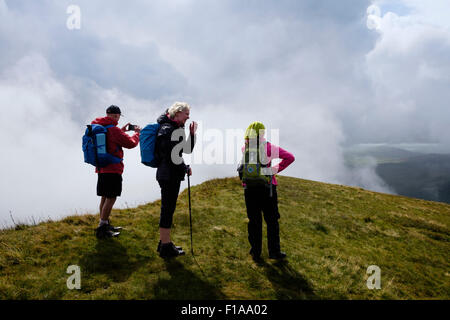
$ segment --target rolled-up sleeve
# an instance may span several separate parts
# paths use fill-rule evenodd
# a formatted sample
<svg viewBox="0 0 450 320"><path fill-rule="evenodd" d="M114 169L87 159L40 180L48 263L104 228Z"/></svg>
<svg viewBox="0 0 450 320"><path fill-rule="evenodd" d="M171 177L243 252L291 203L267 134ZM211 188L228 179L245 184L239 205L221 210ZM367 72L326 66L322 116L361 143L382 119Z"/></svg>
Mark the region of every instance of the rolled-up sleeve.
<svg viewBox="0 0 450 320"><path fill-rule="evenodd" d="M139 133L136 132L133 136L130 136L123 131L119 128L115 127L115 137L117 144L121 146L122 147L129 149L136 147L139 143Z"/></svg>
<svg viewBox="0 0 450 320"><path fill-rule="evenodd" d="M275 159L281 159L282 161L278 164L272 167L273 173L275 174L279 173L285 169L293 162L294 162L295 158L293 154L278 146L268 143L267 145L268 149L267 152L270 159L270 160Z"/></svg>

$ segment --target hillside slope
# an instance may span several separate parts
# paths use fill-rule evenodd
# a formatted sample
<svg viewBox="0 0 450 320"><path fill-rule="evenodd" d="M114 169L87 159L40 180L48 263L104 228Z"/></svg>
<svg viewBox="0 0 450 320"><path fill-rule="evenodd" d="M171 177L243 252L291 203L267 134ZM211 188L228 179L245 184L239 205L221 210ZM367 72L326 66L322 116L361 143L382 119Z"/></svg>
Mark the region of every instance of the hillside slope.
<svg viewBox="0 0 450 320"><path fill-rule="evenodd" d="M56 222L48 222L33 226L19 226L14 230L0 230L0 299L423 299L450 299L449 253L450 249L450 205L403 197L370 192L362 189L279 176L279 195L281 246L288 255L287 262L281 263L268 259L265 242L262 264L255 264L248 254L247 223L242 186L237 178L211 180L191 188L195 260L190 253L189 223L187 189L180 195L174 219L173 241L185 248L186 256L166 261L158 256L155 249L158 241L159 201L130 209L113 210L112 222L125 228L119 238L99 241L94 236L93 230L98 222L98 215L72 216ZM381 269L381 290L369 290L366 285L368 265L378 265ZM66 284L69 275L65 272L69 265L78 265L81 269L81 290L68 290Z"/></svg>

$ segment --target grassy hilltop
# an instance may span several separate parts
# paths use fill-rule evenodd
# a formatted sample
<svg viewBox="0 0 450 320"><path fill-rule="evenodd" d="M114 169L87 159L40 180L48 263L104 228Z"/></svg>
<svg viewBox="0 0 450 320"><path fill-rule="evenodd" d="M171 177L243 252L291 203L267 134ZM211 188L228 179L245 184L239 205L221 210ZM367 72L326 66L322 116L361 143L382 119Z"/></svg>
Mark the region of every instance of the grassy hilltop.
<svg viewBox="0 0 450 320"><path fill-rule="evenodd" d="M34 226L18 226L13 230L0 230L0 299L425 299L450 299L450 205L372 192L363 189L279 176L279 198L281 247L289 255L286 262L269 261L265 242L263 254L264 262L258 265L250 258L247 237L247 222L242 188L237 178L215 179L191 188L195 259L190 253L189 223L187 189L180 195L174 219L173 241L185 249L187 255L166 262L156 254L160 201L129 209L113 210L112 217L113 224L125 227L118 239L96 240L93 231L98 222L98 215L71 216L56 222L47 222ZM69 265L78 265L81 269L81 290L68 290L66 286L67 275L66 270ZM381 290L369 290L366 285L368 265L378 265L381 269Z"/></svg>

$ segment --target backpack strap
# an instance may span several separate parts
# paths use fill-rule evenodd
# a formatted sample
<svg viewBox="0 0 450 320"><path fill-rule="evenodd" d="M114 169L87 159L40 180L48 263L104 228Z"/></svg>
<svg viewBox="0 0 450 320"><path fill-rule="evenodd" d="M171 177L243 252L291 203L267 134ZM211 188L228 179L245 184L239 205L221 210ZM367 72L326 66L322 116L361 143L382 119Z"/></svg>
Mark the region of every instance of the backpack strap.
<svg viewBox="0 0 450 320"><path fill-rule="evenodd" d="M108 126L103 126L107 129L108 129L112 127L115 127L115 125L106 125ZM116 152L121 148L118 146L115 151Z"/></svg>
<svg viewBox="0 0 450 320"><path fill-rule="evenodd" d="M92 125L87 125L88 131L88 133L92 140L93 142L94 136L93 138ZM100 167L99 169L98 164L99 163L97 151L95 151L95 157L97 165L96 168L98 173L100 171Z"/></svg>
<svg viewBox="0 0 450 320"><path fill-rule="evenodd" d="M258 131L257 138L257 166L260 166L261 165L260 152L260 146L259 142L260 144L259 137L259 133Z"/></svg>

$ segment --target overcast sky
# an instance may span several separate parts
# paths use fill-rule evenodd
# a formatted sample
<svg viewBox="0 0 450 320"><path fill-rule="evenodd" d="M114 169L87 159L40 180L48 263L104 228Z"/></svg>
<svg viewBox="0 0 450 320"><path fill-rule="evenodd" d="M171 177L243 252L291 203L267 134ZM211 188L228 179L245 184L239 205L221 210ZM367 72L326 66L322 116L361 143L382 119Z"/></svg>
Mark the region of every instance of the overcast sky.
<svg viewBox="0 0 450 320"><path fill-rule="evenodd" d="M296 160L283 174L327 182L362 186L375 191L390 191L374 173L374 166L354 171L344 167L343 150L345 146L361 143L434 143L445 151L450 145L449 123L450 80L450 2L445 0L422 1L418 0L266 1L210 1L204 0L138 1L50 1L0 0L0 100L2 124L0 130L2 178L0 182L0 225L10 223L10 213L17 219L59 217L75 213L96 212L99 201L95 193L96 179L93 167L83 163L81 139L86 124L104 114L107 106L117 104L126 116L120 123L132 122L143 126L155 120L161 112L175 101L187 101L191 106L191 120L199 121L202 132L231 129L243 129L256 119L264 122L268 128L280 130L279 145L295 155ZM117 207L134 206L159 198L159 188L155 179L155 170L141 165L137 148L125 151L125 167L123 192L117 203ZM211 178L235 175L235 165L193 164L192 183L196 184ZM81 9L80 29L69 30L67 8L73 4ZM194 152L208 153L207 142Z"/></svg>

